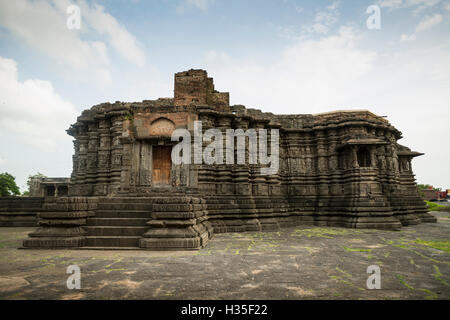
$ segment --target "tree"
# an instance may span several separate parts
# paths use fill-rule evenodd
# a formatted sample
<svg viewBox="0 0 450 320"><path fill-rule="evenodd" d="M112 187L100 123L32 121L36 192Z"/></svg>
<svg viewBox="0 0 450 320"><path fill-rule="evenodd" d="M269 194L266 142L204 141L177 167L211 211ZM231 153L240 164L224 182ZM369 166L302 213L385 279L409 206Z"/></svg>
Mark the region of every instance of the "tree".
<svg viewBox="0 0 450 320"><path fill-rule="evenodd" d="M427 190L431 188L434 191L441 191L441 188L437 188L430 186L432 185L426 184L417 184L417 187L421 190Z"/></svg>
<svg viewBox="0 0 450 320"><path fill-rule="evenodd" d="M20 191L15 181L15 177L10 174L6 172L0 174L0 195L1 197L15 195L19 195Z"/></svg>
<svg viewBox="0 0 450 320"><path fill-rule="evenodd" d="M441 188L436 188L428 184L417 184L417 187L419 195L422 199L425 199L425 192L424 194L423 190L432 190L438 192L442 191L441 190Z"/></svg>
<svg viewBox="0 0 450 320"><path fill-rule="evenodd" d="M23 195L27 195L28 196L30 194L31 188L32 183L33 179L40 179L46 178L48 177L39 172L38 173L33 175L29 175L27 181L28 190L23 193Z"/></svg>

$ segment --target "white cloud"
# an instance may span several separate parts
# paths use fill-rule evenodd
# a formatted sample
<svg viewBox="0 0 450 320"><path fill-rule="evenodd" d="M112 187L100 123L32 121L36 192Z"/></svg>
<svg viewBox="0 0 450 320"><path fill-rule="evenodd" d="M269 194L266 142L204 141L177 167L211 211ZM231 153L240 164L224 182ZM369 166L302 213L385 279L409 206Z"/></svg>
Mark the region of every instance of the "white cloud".
<svg viewBox="0 0 450 320"><path fill-rule="evenodd" d="M77 113L74 107L71 103L64 100L55 92L52 84L48 81L37 79L29 79L22 82L18 81L18 73L16 61L6 58L0 57L0 135L4 136L8 133L12 133L19 137L25 143L46 151L55 151L60 142L70 143L70 139L65 132L68 127L76 119Z"/></svg>
<svg viewBox="0 0 450 320"><path fill-rule="evenodd" d="M390 8L391 10L395 9L416 7L415 11L413 12L417 13L427 8L432 7L440 3L442 1L440 0L379 0L378 5L383 8L383 7Z"/></svg>
<svg viewBox="0 0 450 320"><path fill-rule="evenodd" d="M415 0L409 0L412 2L418 2L419 4L417 8L415 9L414 13L416 14L423 10L427 9L428 8L433 7L441 2L441 0L421 0L423 1L418 0L414 1Z"/></svg>
<svg viewBox="0 0 450 320"><path fill-rule="evenodd" d="M394 8L398 8L402 6L403 1L401 0L379 0L378 3L379 6L380 4L380 7Z"/></svg>
<svg viewBox="0 0 450 320"><path fill-rule="evenodd" d="M189 7L194 7L203 11L205 11L216 1L214 0L184 0L176 6L176 10L178 13L182 13Z"/></svg>
<svg viewBox="0 0 450 320"><path fill-rule="evenodd" d="M197 7L202 10L206 10L214 1L215 0L186 0L186 3Z"/></svg>
<svg viewBox="0 0 450 320"><path fill-rule="evenodd" d="M400 38L400 41L403 42L407 42L416 40L416 35L414 34L409 35L405 34L402 34Z"/></svg>
<svg viewBox="0 0 450 320"><path fill-rule="evenodd" d="M296 5L294 7L296 12L298 13L302 13L304 10L304 8L300 6Z"/></svg>
<svg viewBox="0 0 450 320"><path fill-rule="evenodd" d="M118 23L118 21L112 16L104 11L103 7L97 4L90 8L84 1L80 2L81 6L82 14L88 23L88 25L101 35L107 36L107 41L122 57L139 66L143 66L145 63L145 55L140 45L134 36L128 32L126 28Z"/></svg>
<svg viewBox="0 0 450 320"><path fill-rule="evenodd" d="M64 73L70 72L71 77L77 76L81 79L86 79L86 73L90 75L89 80L102 85L111 84L110 63L107 44L114 49L127 60L139 66L145 62L144 54L134 37L110 15L104 11L103 7L96 5L90 6L81 0L77 2L81 9L81 30L69 30L66 25L66 21L69 16L66 11L71 2L67 0L58 0L46 1L17 0L13 1L0 1L0 25L6 28L17 37L29 45L50 57L62 67ZM99 39L93 40L83 40L83 36Z"/></svg>
<svg viewBox="0 0 450 320"><path fill-rule="evenodd" d="M318 11L315 16L313 24L303 26L302 29L303 33L312 33L325 34L329 32L331 26L338 21L339 11L338 12L339 5L339 1L335 1L323 10Z"/></svg>
<svg viewBox="0 0 450 320"><path fill-rule="evenodd" d="M416 32L421 32L431 28L436 25L442 22L443 20L443 18L441 14L434 14L433 16L429 16L423 19L416 27Z"/></svg>
<svg viewBox="0 0 450 320"><path fill-rule="evenodd" d="M322 108L326 108L343 100L345 96L354 94L345 89L359 82L360 78L368 74L375 66L376 52L360 50L355 47L356 35L350 27L341 27L337 35L330 36L317 40L299 40L294 44L284 49L277 63L256 62L257 59L237 61L225 53L210 52L205 55L205 64L216 80L218 89L226 89L232 93L231 99L236 103L248 104L248 107L258 107L283 113L301 113L318 111ZM227 85L220 85L223 81Z"/></svg>
<svg viewBox="0 0 450 320"><path fill-rule="evenodd" d="M314 24L302 27L302 32L305 33L313 33L324 34L328 33L329 29L329 27L324 24L320 23L314 23Z"/></svg>
<svg viewBox="0 0 450 320"><path fill-rule="evenodd" d="M223 52L219 52L215 50L211 50L205 53L205 61L207 64L212 63L218 63L227 64L231 62L232 61L230 56L227 53Z"/></svg>
<svg viewBox="0 0 450 320"><path fill-rule="evenodd" d="M337 9L339 7L340 3L340 2L336 0L334 1L333 2L333 3L327 7L328 10L333 11Z"/></svg>
<svg viewBox="0 0 450 320"><path fill-rule="evenodd" d="M2 156L0 154L0 165L4 164L5 162L6 164L6 159Z"/></svg>

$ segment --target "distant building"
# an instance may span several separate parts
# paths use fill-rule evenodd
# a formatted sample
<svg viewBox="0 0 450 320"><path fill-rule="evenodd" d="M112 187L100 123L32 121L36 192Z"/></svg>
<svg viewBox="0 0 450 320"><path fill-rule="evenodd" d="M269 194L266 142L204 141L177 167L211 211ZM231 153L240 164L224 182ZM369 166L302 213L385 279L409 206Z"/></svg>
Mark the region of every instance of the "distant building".
<svg viewBox="0 0 450 320"><path fill-rule="evenodd" d="M431 189L422 189L421 191L423 195L425 200L430 201L434 201L438 200L438 191Z"/></svg>
<svg viewBox="0 0 450 320"><path fill-rule="evenodd" d="M51 178L45 177L47 178L34 178L31 183L30 188L30 197L60 197L68 195L68 189L70 178L66 178L56 177Z"/></svg>
<svg viewBox="0 0 450 320"><path fill-rule="evenodd" d="M436 201L445 200L449 197L448 196L450 190L448 189L444 191L437 190L437 189L432 186L429 186L428 189L422 189L421 191L423 195L425 200L430 201Z"/></svg>

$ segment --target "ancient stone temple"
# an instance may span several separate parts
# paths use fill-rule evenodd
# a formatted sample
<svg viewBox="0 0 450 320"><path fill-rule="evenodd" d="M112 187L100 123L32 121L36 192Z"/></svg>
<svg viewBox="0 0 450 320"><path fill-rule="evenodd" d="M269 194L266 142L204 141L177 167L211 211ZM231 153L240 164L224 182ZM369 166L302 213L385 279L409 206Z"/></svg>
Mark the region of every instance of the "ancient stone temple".
<svg viewBox="0 0 450 320"><path fill-rule="evenodd" d="M191 70L175 74L174 97L131 103L118 102L101 104L84 111L67 131L74 139L73 169L68 188L68 197L46 197L39 216L39 226L23 243L24 247L137 247L157 250L180 249L195 249L205 246L214 233L254 231L274 231L282 227L308 224L312 225L360 228L399 229L403 226L436 221L427 211L426 206L419 196L411 166L411 159L422 154L396 143L403 136L387 120L368 111L340 111L318 114L276 115L238 105L229 106L229 94L216 91L212 80L204 70ZM193 149L196 124L201 123L200 134L214 128L223 132L224 141L228 129L240 129L244 131L266 129L268 142L273 145L272 132L278 132L279 165L273 174L262 174L263 164L248 161L257 142L245 136L244 162L180 163L173 162L173 149L181 140L172 138L174 131L182 129L190 134ZM236 144L223 142L223 153L236 150ZM204 140L199 142L201 148L207 147L210 142ZM197 157L192 149L191 158ZM222 152L216 149L213 156Z"/></svg>

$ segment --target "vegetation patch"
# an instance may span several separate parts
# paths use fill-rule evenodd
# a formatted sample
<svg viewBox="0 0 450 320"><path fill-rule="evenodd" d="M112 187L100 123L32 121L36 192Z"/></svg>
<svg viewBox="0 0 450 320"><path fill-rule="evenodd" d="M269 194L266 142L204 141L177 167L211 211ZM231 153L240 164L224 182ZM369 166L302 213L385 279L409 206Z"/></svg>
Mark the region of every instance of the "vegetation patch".
<svg viewBox="0 0 450 320"><path fill-rule="evenodd" d="M337 272L338 271L347 277L350 278L352 277L351 274L350 274L347 272L343 270L338 267L336 267Z"/></svg>
<svg viewBox="0 0 450 320"><path fill-rule="evenodd" d="M365 289L357 286L352 283L351 282L341 278L337 276L330 276L329 275L330 279L335 280L335 281L349 286L357 289L363 291L365 291Z"/></svg>
<svg viewBox="0 0 450 320"><path fill-rule="evenodd" d="M445 242L448 249L448 242L444 241L426 241L419 239L415 240L401 239L395 242L392 240L385 240L387 244L394 246L394 247L401 248L414 253L418 255L423 258L435 263L442 264L450 265L450 261L439 261L435 259L425 255L415 249L425 248L423 247L437 249L438 244L436 243L441 243L441 248L445 248ZM449 252L442 249L439 249L445 252ZM403 243L398 245L398 242ZM434 247L430 246L433 245Z"/></svg>
<svg viewBox="0 0 450 320"><path fill-rule="evenodd" d="M344 249L349 252L370 252L373 250L371 249L365 249L357 248L353 248L345 247L344 245Z"/></svg>
<svg viewBox="0 0 450 320"><path fill-rule="evenodd" d="M362 231L362 230L351 229L337 228L330 228L332 227L324 228L320 228L316 227L318 228L299 229L295 230L292 235L295 236L307 236L308 238L315 237L330 238L330 240L334 236L354 234L362 234L368 231L366 230Z"/></svg>
<svg viewBox="0 0 450 320"><path fill-rule="evenodd" d="M434 276L436 280L440 281L442 283L447 286L450 286L450 284L443 279L443 275L440 271L438 267L439 266L433 265L434 269L435 269L435 273L432 275Z"/></svg>
<svg viewBox="0 0 450 320"><path fill-rule="evenodd" d="M412 286L405 281L403 276L398 274L396 276L399 280L401 284L408 288L409 290L416 291L421 291L427 294L426 299L434 299L438 298L438 295L430 290L426 289L417 289Z"/></svg>
<svg viewBox="0 0 450 320"><path fill-rule="evenodd" d="M442 205L439 204L434 202L426 201L425 201L428 207L428 210L431 211L439 211L450 212L450 206Z"/></svg>
<svg viewBox="0 0 450 320"><path fill-rule="evenodd" d="M447 253L450 253L450 241L436 241L428 240L418 239L414 241L414 243L422 245L436 249L443 251Z"/></svg>

